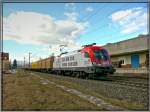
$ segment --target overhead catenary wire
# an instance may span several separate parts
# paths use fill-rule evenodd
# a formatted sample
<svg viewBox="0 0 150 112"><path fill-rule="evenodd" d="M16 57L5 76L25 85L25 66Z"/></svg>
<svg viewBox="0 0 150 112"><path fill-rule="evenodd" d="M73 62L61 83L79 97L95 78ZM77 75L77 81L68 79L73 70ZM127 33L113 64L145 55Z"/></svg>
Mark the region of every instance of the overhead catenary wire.
<svg viewBox="0 0 150 112"><path fill-rule="evenodd" d="M38 57L39 57L38 54L39 52L41 55L41 51L38 51L36 52L30 56L31 59L35 57ZM51 48L51 45L50 45L48 49L52 49ZM54 55L54 53L51 53L51 55ZM40 59L42 59L41 56L40 57ZM51 56L46 56L49 57ZM48 50L48 51L49 51L50 50ZM38 59L39 58L37 58L37 59Z"/></svg>
<svg viewBox="0 0 150 112"><path fill-rule="evenodd" d="M94 29L89 32L88 32L88 35L90 33L90 34L96 32L96 31L104 29L104 28L108 27L108 24L105 24L105 25L100 26L95 29ZM132 13L127 14L127 15L120 18L119 20L122 20L124 17L126 17L132 14ZM111 29L114 30L114 28ZM87 33L86 34L87 34Z"/></svg>
<svg viewBox="0 0 150 112"><path fill-rule="evenodd" d="M140 35L136 33L138 32L136 31L133 32L128 34L120 35L116 35L118 36L114 35L116 36L111 39L114 40L114 38L123 37L123 38L127 36L130 36L134 34L137 34L137 36ZM119 42L120 41L122 41L122 38L119 38ZM121 39L121 40L120 40L120 39Z"/></svg>
<svg viewBox="0 0 150 112"><path fill-rule="evenodd" d="M91 19L92 18L99 13L99 11L105 7L107 6L103 5L101 8L101 6L97 8L99 9L95 10L95 12L83 17L83 19L78 19L81 21L79 22L84 22Z"/></svg>
<svg viewBox="0 0 150 112"><path fill-rule="evenodd" d="M107 24L104 25L99 27L95 29L94 28L94 32L93 30L89 32L85 33L87 34L92 33L105 28L107 27ZM132 14L131 13L127 14L127 15L120 18L119 20L123 19L123 18L128 16ZM110 36L111 35L112 38L113 34L112 32L111 34L109 34ZM122 36L119 33L118 37ZM128 35L123 35L123 36L126 36L131 34L126 34ZM138 32L132 32L134 33L130 33L133 34ZM115 28L112 28L112 30L115 30ZM107 35L103 35L103 36L107 36L109 35L108 34ZM118 33L116 30L116 35ZM127 5L126 6L127 8ZM104 26L105 26L105 27L104 28ZM115 37L116 37L116 36L115 35Z"/></svg>
<svg viewBox="0 0 150 112"><path fill-rule="evenodd" d="M105 9L103 8L108 6L103 5L103 7L99 7L93 14L87 15L87 17L83 17L83 19L79 19L81 23L82 22L85 22L86 19L86 21L91 19L91 18L99 13L99 10L103 11L100 9ZM88 33L87 31L86 34L92 33L97 31L98 30L103 29L108 26L108 24L104 24L104 25L97 27L92 30L91 29ZM126 5L124 6L125 3L116 9L107 14L106 16L109 16L112 12L119 11L117 10L122 9L123 6L124 8L128 6L129 5ZM100 21L103 22L102 20L106 19L106 18L102 16L104 18ZM94 23L97 24L97 22ZM93 24L92 23L92 25L93 25ZM84 32L84 34L85 34L85 33Z"/></svg>
<svg viewBox="0 0 150 112"><path fill-rule="evenodd" d="M118 11L119 9L119 11L124 9L130 5L125 5L125 3L122 5L121 5L117 8L115 10L107 9L105 10L112 10L108 13L107 14L106 16L99 16L101 17L96 19L99 19L101 21L103 21L105 19L114 12ZM93 24L93 25L98 23L96 22L94 23ZM105 8L109 6L107 5L107 6ZM102 15L104 13L103 11ZM103 19L100 18L103 17ZM109 7L109 8L110 8L111 7Z"/></svg>
<svg viewBox="0 0 150 112"><path fill-rule="evenodd" d="M101 29L103 29L109 26L107 25L109 24L105 24L101 26L99 26L93 29L88 32L86 32L86 34L93 33ZM112 11L106 15L108 17L111 13L120 9L120 7ZM101 20L101 23L103 23L103 20L107 18L103 17L105 18ZM127 5L123 8L128 7L128 5ZM122 10L122 5L121 8ZM92 26L94 25L93 23ZM97 25L97 22L96 23Z"/></svg>

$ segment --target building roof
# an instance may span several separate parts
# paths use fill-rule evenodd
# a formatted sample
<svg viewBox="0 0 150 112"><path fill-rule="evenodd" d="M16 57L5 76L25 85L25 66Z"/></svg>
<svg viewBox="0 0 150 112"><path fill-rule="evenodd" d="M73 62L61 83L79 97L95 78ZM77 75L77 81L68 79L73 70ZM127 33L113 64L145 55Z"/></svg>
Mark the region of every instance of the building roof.
<svg viewBox="0 0 150 112"><path fill-rule="evenodd" d="M104 48L108 50L108 52L112 55L110 56L116 55L125 54L137 52L148 51L149 39L149 35L139 35L139 36L134 38L118 42L114 43L109 43L103 46Z"/></svg>

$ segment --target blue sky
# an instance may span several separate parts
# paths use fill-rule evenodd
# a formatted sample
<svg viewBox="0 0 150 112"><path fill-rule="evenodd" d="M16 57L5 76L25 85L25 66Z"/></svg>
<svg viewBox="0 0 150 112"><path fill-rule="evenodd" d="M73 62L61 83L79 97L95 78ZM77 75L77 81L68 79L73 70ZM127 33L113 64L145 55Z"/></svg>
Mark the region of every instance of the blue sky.
<svg viewBox="0 0 150 112"><path fill-rule="evenodd" d="M144 34L147 33L147 3L5 3L3 7L4 26L3 30L4 34L4 52L9 52L12 60L16 58L22 61L24 56L28 56L28 52L32 52L32 61L39 59L39 57L44 58L48 56L52 53L59 54L59 45L63 44L67 44L68 48L65 49L71 50L78 49L81 45L93 43L95 42L99 45L104 45L108 43L118 42L119 41L124 40L135 37L140 34Z"/></svg>

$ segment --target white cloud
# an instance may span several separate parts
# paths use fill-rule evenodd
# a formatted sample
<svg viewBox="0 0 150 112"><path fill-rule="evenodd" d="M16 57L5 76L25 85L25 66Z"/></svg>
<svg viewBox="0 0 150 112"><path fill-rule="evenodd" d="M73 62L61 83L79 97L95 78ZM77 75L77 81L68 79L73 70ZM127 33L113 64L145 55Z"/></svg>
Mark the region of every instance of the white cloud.
<svg viewBox="0 0 150 112"><path fill-rule="evenodd" d="M120 25L122 30L121 32L124 33L131 33L139 30L143 28L145 28L146 30L147 26L147 16L148 14L146 13L144 8L140 7L136 8L135 8L124 10L119 11L112 14L111 17L112 21L116 24L119 24Z"/></svg>
<svg viewBox="0 0 150 112"><path fill-rule="evenodd" d="M67 16L67 19L76 21L78 16L80 15L76 12L76 7L75 3L66 3L65 5L66 11L64 13L65 16Z"/></svg>
<svg viewBox="0 0 150 112"><path fill-rule="evenodd" d="M77 20L78 13L74 12L66 12L63 14L69 18L67 19L73 20Z"/></svg>
<svg viewBox="0 0 150 112"><path fill-rule="evenodd" d="M66 9L71 12L75 11L76 8L75 3L66 3L65 6Z"/></svg>
<svg viewBox="0 0 150 112"><path fill-rule="evenodd" d="M21 11L19 12L11 13L9 16L5 17L4 18L4 34L4 40L16 40L17 42L24 43L38 44L45 45L45 44L50 45L57 45L62 44L75 45L75 40L79 38L80 35L84 33L86 26L86 24L84 23L79 23L73 20L68 20L70 19L64 20L57 20L57 21L49 15L42 14L34 12L27 12Z"/></svg>
<svg viewBox="0 0 150 112"><path fill-rule="evenodd" d="M4 30L3 34L4 40L14 40L18 42L18 43L27 44L32 44L36 45L41 46L41 51L44 52L36 55L39 57L36 57L36 56L32 58L33 61L38 60L40 55L43 59L44 58L48 56L52 53L56 53L54 54L56 55L60 54L59 48L60 49L59 45L63 44L67 44L68 46L68 51L70 50L74 50L80 48L81 45L75 41L79 39L80 35L84 33L86 28L87 28L88 23L87 22L83 23L78 22L72 19L60 20L56 20L52 17L49 15L42 14L34 12L28 12L20 11L18 12L12 13L3 19L4 20L3 27L4 25L3 32ZM19 56L13 56L10 58L15 59L13 58L17 57L17 59L21 60L24 55L17 55ZM49 51L49 47L47 47L45 50L44 47L46 46L50 46L48 45L52 45L50 53Z"/></svg>
<svg viewBox="0 0 150 112"><path fill-rule="evenodd" d="M86 10L88 12L92 12L93 10L93 8L91 7L87 7Z"/></svg>

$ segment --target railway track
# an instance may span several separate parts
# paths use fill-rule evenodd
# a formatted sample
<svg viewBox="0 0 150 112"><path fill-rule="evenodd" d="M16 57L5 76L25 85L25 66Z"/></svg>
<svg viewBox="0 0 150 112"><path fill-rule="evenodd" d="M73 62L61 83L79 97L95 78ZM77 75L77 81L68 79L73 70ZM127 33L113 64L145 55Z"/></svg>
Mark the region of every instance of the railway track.
<svg viewBox="0 0 150 112"><path fill-rule="evenodd" d="M149 86L148 81L148 79L139 79L133 78L119 77L120 78L116 77L118 78L112 77L110 77L109 76L108 81L111 81L113 83L127 86L138 88L140 88L144 90L147 90Z"/></svg>
<svg viewBox="0 0 150 112"><path fill-rule="evenodd" d="M142 89L143 91L147 91L149 86L148 83L148 79L143 79L137 78L133 77L135 78L131 77L133 78L127 77L119 77L113 76L115 77L112 76L107 78L101 79L97 78L93 79L87 79L90 80L97 80L105 82L110 83L121 85L132 87ZM66 76L68 77L72 77L74 76ZM75 78L77 78L77 77L73 77ZM52 74L55 75L57 74Z"/></svg>
<svg viewBox="0 0 150 112"><path fill-rule="evenodd" d="M105 78L101 78L87 79L90 80L97 80L105 82L110 83L121 85L132 87L142 89L143 91L147 91L149 86L148 81L148 79L139 78L138 76L138 78L134 77L135 78L131 77L115 77L111 76L113 77L107 77L109 78L103 77Z"/></svg>
<svg viewBox="0 0 150 112"><path fill-rule="evenodd" d="M135 82L127 81L119 81L117 80L112 82L114 83L127 86L135 87L143 89L148 89L148 83L146 84L147 83L144 84Z"/></svg>

